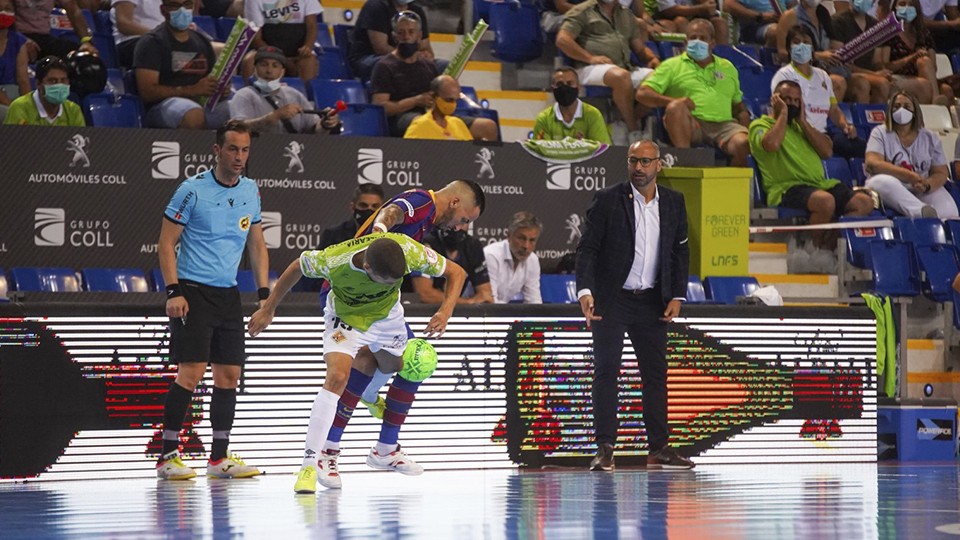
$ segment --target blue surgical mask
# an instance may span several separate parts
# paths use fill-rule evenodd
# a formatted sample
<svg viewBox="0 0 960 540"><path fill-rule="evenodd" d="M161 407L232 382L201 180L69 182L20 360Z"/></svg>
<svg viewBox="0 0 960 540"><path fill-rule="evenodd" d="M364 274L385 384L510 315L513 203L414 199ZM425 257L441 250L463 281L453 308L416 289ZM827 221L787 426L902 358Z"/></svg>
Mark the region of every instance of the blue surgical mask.
<svg viewBox="0 0 960 540"><path fill-rule="evenodd" d="M67 84L49 84L44 86L44 97L50 104L59 105L66 101L70 92L70 86Z"/></svg>
<svg viewBox="0 0 960 540"><path fill-rule="evenodd" d="M709 57L709 47L707 43L701 40L694 39L688 41L686 47L686 51L689 57L695 61L702 61Z"/></svg>
<svg viewBox="0 0 960 540"><path fill-rule="evenodd" d="M852 1L854 11L860 13L868 13L873 8L875 3L874 0L854 0Z"/></svg>
<svg viewBox="0 0 960 540"><path fill-rule="evenodd" d="M275 92L280 89L281 85L281 79L270 80L266 80L258 77L252 82L254 86L264 93L271 93Z"/></svg>
<svg viewBox="0 0 960 540"><path fill-rule="evenodd" d="M186 30L193 21L193 11L186 8L180 8L170 13L170 25L179 30Z"/></svg>
<svg viewBox="0 0 960 540"><path fill-rule="evenodd" d="M896 7L896 17L908 23L912 22L917 16L917 12L914 6Z"/></svg>
<svg viewBox="0 0 960 540"><path fill-rule="evenodd" d="M813 51L812 44L800 43L791 45L791 60L796 64L805 64L811 61Z"/></svg>

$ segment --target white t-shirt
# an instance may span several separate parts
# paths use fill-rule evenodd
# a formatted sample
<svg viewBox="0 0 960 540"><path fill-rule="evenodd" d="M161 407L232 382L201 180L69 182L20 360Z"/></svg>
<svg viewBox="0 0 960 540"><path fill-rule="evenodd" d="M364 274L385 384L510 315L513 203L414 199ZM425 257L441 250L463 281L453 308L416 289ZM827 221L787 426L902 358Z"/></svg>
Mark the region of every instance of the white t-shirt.
<svg viewBox="0 0 960 540"><path fill-rule="evenodd" d="M122 3L128 3L133 4L135 8L133 16L135 21L139 24L151 30L164 23L165 20L160 10L161 0L113 0L111 4L111 8L109 16L113 27L113 34L116 45L140 37L137 35L130 35L122 34L118 29L116 19L116 5Z"/></svg>
<svg viewBox="0 0 960 540"><path fill-rule="evenodd" d="M244 0L244 17L255 27L260 27L266 24L293 24L304 23L305 16L321 14L323 10L318 0Z"/></svg>
<svg viewBox="0 0 960 540"><path fill-rule="evenodd" d="M888 132L884 125L879 125L872 130L866 146L866 152L873 152L881 154L886 162L914 171L924 178L929 177L932 166L939 165L947 165L941 142L937 135L925 128L921 128L915 141L908 147L904 147L896 133L892 131Z"/></svg>
<svg viewBox="0 0 960 540"><path fill-rule="evenodd" d="M942 11L947 6L958 6L958 0L920 0L922 14L926 17L932 19Z"/></svg>
<svg viewBox="0 0 960 540"><path fill-rule="evenodd" d="M514 269L513 259L507 239L485 246L484 253L495 303L508 303L522 293L523 303L542 303L540 288L540 263L536 253L532 253Z"/></svg>
<svg viewBox="0 0 960 540"><path fill-rule="evenodd" d="M792 62L777 71L772 79L771 92L781 81L788 80L796 82L801 87L802 97L804 102L807 121L820 132L826 132L828 113L831 105L837 102L834 94L830 77L823 69L812 67L812 75L808 78L797 70Z"/></svg>

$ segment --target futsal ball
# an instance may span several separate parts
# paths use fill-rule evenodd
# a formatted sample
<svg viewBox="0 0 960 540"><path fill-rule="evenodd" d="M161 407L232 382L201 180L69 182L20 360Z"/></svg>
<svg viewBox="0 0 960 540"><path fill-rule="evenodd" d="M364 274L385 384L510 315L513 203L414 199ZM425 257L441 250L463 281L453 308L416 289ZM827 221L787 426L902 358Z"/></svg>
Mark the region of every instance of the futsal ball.
<svg viewBox="0 0 960 540"><path fill-rule="evenodd" d="M403 368L399 373L404 378L412 382L421 382L428 378L435 370L437 366L437 355L435 350L429 342L420 338L409 340L406 346L403 357Z"/></svg>

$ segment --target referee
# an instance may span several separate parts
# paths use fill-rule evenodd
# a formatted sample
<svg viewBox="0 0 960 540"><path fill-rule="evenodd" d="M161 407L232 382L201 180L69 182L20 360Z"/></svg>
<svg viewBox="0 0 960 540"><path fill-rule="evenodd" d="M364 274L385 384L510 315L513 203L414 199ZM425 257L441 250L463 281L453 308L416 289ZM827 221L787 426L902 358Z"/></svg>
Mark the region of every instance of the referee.
<svg viewBox="0 0 960 540"><path fill-rule="evenodd" d="M159 261L167 291L166 312L171 321L170 360L178 365L178 373L165 398L162 454L157 467L157 476L162 479L181 480L196 477L196 472L182 463L179 452L179 436L194 390L204 375L208 363L212 363L214 384L210 413L213 437L206 475L221 478L239 478L259 475L260 471L228 453L229 436L236 410L236 392L244 358L244 327L236 275L243 248L247 246L262 301L268 297L268 254L262 231L259 189L254 181L242 175L249 155L251 139L248 129L242 122L230 120L217 130L213 151L217 158L215 168L184 180L176 190L165 211L158 245ZM174 249L179 240L179 255Z"/></svg>

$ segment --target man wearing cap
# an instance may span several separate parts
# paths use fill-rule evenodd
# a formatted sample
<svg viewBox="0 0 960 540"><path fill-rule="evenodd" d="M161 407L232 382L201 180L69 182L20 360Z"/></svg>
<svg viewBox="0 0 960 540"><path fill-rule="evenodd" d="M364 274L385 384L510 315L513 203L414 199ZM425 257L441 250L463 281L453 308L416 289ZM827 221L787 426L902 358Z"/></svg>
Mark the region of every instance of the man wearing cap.
<svg viewBox="0 0 960 540"><path fill-rule="evenodd" d="M284 63L286 59L281 49L271 46L264 46L257 51L255 57L255 78L252 84L238 91L230 103L231 118L243 121L251 131L278 133L302 133L339 134L342 126L335 109L329 108L317 111L324 114L303 113L312 109L310 102L301 92L289 86L281 84L281 80L285 73Z"/></svg>

